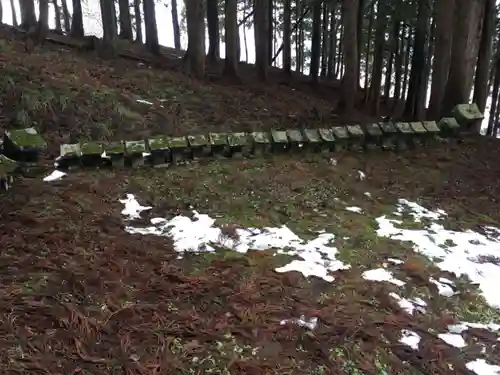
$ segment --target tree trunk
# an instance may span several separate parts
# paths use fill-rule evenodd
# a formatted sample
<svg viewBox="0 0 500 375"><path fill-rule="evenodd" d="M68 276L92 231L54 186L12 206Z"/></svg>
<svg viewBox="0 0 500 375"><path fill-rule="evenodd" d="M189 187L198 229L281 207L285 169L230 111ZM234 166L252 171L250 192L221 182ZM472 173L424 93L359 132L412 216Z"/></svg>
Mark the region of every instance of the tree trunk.
<svg viewBox="0 0 500 375"><path fill-rule="evenodd" d="M369 99L369 63L371 51L371 47L373 27L374 18L375 14L374 10L376 1L372 0L371 4L370 11L368 30L367 46L366 50L365 61L365 67L364 71L365 75L364 80L365 102Z"/></svg>
<svg viewBox="0 0 500 375"><path fill-rule="evenodd" d="M3 23L3 5L1 1L0 4L0 23Z"/></svg>
<svg viewBox="0 0 500 375"><path fill-rule="evenodd" d="M445 92L446 84L448 79L453 41L455 0L441 0L436 2L436 22L435 41L434 45L435 51L432 76L430 101L427 116L428 119L436 119L442 117L442 108Z"/></svg>
<svg viewBox="0 0 500 375"><path fill-rule="evenodd" d="M484 8L481 4L482 0L456 0L456 9L454 23L455 30L453 39L451 61L448 80L446 86L443 105L444 115L449 114L455 105L469 102L474 70L477 58L480 33L479 33L482 20L481 16Z"/></svg>
<svg viewBox="0 0 500 375"><path fill-rule="evenodd" d="M425 46L428 38L427 33L429 25L430 9L430 4L429 0L419 0L418 7L417 26L413 51L408 94L405 106L405 115L413 119L422 120L422 113L418 113L418 109L421 105L420 101L425 101L424 75L426 63L426 55Z"/></svg>
<svg viewBox="0 0 500 375"><path fill-rule="evenodd" d="M143 43L142 22L140 0L134 0L134 13L136 28L136 40L135 38L136 43L142 44Z"/></svg>
<svg viewBox="0 0 500 375"><path fill-rule="evenodd" d="M111 56L114 54L115 43L117 34L115 18L114 14L115 12L114 4L113 0L100 0L100 4L102 20L103 28L103 48L101 51L105 53L106 57Z"/></svg>
<svg viewBox="0 0 500 375"><path fill-rule="evenodd" d="M304 52L303 47L304 39L303 20L301 16L302 10L302 5L301 0L295 0L296 4L296 26L297 24L296 32L296 70L299 74L303 72L304 58Z"/></svg>
<svg viewBox="0 0 500 375"><path fill-rule="evenodd" d="M403 30L403 40L406 39L404 62L403 85L402 89L401 98L403 101L406 98L409 79L410 54L410 48L412 44L413 35L412 28L409 26L404 25ZM408 34L406 37L406 33Z"/></svg>
<svg viewBox="0 0 500 375"><path fill-rule="evenodd" d="M57 0L53 0L54 11L55 15L55 29L57 32L62 33L62 27L61 18L62 20L61 8L60 8L58 3Z"/></svg>
<svg viewBox="0 0 500 375"><path fill-rule="evenodd" d="M284 0L284 14L283 37L283 69L287 75L291 76L291 0Z"/></svg>
<svg viewBox="0 0 500 375"><path fill-rule="evenodd" d="M248 51L247 32L246 23L244 22L242 23L244 44L245 54L245 62L248 63ZM244 4L243 13L243 19L246 19L246 12L247 10L246 3Z"/></svg>
<svg viewBox="0 0 500 375"><path fill-rule="evenodd" d="M490 111L488 126L487 131L487 135L492 136L496 127L495 120L499 95L500 81L500 55L498 50L497 55L495 61L495 69L496 71L493 82L492 97Z"/></svg>
<svg viewBox="0 0 500 375"><path fill-rule="evenodd" d="M208 53L207 57L210 64L217 64L220 57L220 46L219 41L220 37L219 29L218 0L207 0L207 6L206 10L207 18L208 33L209 45Z"/></svg>
<svg viewBox="0 0 500 375"><path fill-rule="evenodd" d="M238 36L237 13L237 0L225 0L225 60L224 75L234 78L238 76Z"/></svg>
<svg viewBox="0 0 500 375"><path fill-rule="evenodd" d="M386 13L385 5L379 1L377 13L377 24L375 34L374 62L373 67L372 79L370 87L370 97L371 111L374 115L378 115L379 111L381 91L381 84L383 65L383 55L385 43L386 19Z"/></svg>
<svg viewBox="0 0 500 375"><path fill-rule="evenodd" d="M188 47L184 57L184 68L187 74L200 79L204 77L205 73L205 52L204 45L205 33L204 10L203 2L196 0L185 0L188 37Z"/></svg>
<svg viewBox="0 0 500 375"><path fill-rule="evenodd" d="M21 28L25 30L33 30L37 26L37 22L35 12L35 6L33 0L21 0L19 1L21 13Z"/></svg>
<svg viewBox="0 0 500 375"><path fill-rule="evenodd" d="M273 57L273 31L274 27L273 22L273 11L274 7L273 4L273 0L266 0L268 1L267 10L267 17L268 27L267 31L268 45L267 44L268 52L268 60L267 60L269 65L272 65Z"/></svg>
<svg viewBox="0 0 500 375"><path fill-rule="evenodd" d="M171 5L171 12L173 29L174 39L174 46L176 50L180 50L181 48L181 39L179 22L178 15L177 4L177 0L172 0Z"/></svg>
<svg viewBox="0 0 500 375"><path fill-rule="evenodd" d="M267 81L269 60L268 62L269 50L269 34L268 30L269 26L268 13L269 0L254 0L254 31L256 60L255 65L257 70L258 76L261 81Z"/></svg>
<svg viewBox="0 0 500 375"><path fill-rule="evenodd" d="M14 0L10 0L11 10L12 14L13 26L17 27L18 25L17 16L15 7L14 2Z"/></svg>
<svg viewBox="0 0 500 375"><path fill-rule="evenodd" d="M403 74L402 63L404 51L404 44L401 37L401 21L399 21L394 24L394 33L395 41L394 39L395 54L394 65L395 76L394 93L393 97L394 101L394 107L396 106L400 98L401 84L401 78Z"/></svg>
<svg viewBox="0 0 500 375"><path fill-rule="evenodd" d="M70 14L68 9L67 2L66 0L61 0L61 2L63 18L65 32L69 34L71 31L71 25Z"/></svg>
<svg viewBox="0 0 500 375"><path fill-rule="evenodd" d="M430 34L429 38L427 58L424 71L423 98L419 105L421 106L417 108L418 113L423 114L420 116L426 116L426 109L425 107L427 103L427 99L429 92L429 84L430 74L432 63L432 59L434 54L435 40L435 27L436 29L435 21L436 23L435 13L434 13L430 29Z"/></svg>
<svg viewBox="0 0 500 375"><path fill-rule="evenodd" d="M39 19L37 25L36 33L37 43L42 44L46 37L49 29L49 7L48 0L39 0Z"/></svg>
<svg viewBox="0 0 500 375"><path fill-rule="evenodd" d="M328 6L325 2L323 5L322 32L321 53L321 70L320 74L322 78L327 76L328 55L329 39L328 22L329 24L329 11Z"/></svg>
<svg viewBox="0 0 500 375"><path fill-rule="evenodd" d="M83 38L84 34L83 21L82 7L81 0L72 0L73 10L72 22L71 27L70 36L76 38Z"/></svg>
<svg viewBox="0 0 500 375"><path fill-rule="evenodd" d="M357 90L359 85L358 78L358 39L357 35L358 25L358 12L359 0L344 0L342 1L344 29L349 32L344 32L344 38L343 42L344 48L344 58L345 72L341 82L341 91L342 93L339 105L339 110L346 112L351 112L355 107L357 94Z"/></svg>
<svg viewBox="0 0 500 375"><path fill-rule="evenodd" d="M328 54L327 77L329 79L333 79L334 77L335 64L336 48L336 21L335 17L336 7L336 3L331 6L330 21L329 19L330 24L329 37L328 41L329 41Z"/></svg>
<svg viewBox="0 0 500 375"><path fill-rule="evenodd" d="M130 11L129 6L129 0L118 0L119 4L119 16L120 32L119 36L123 39L133 41L133 35L132 28Z"/></svg>
<svg viewBox="0 0 500 375"><path fill-rule="evenodd" d="M145 28L146 46L147 50L153 54L158 55L160 54L160 49L159 45L156 18L155 5L154 0L143 0L143 8Z"/></svg>
<svg viewBox="0 0 500 375"><path fill-rule="evenodd" d="M358 88L360 88L361 76L361 59L362 55L363 35L363 27L364 11L366 0L359 0L357 19L357 43L358 59L357 76Z"/></svg>
<svg viewBox="0 0 500 375"><path fill-rule="evenodd" d="M345 31L343 15L343 12L341 12L340 20L339 24L340 32L339 44L337 53L337 57L336 61L337 63L336 68L335 75L338 79L339 76L342 77L341 72L342 74L341 70L343 62L343 50L344 46L343 43Z"/></svg>
<svg viewBox="0 0 500 375"><path fill-rule="evenodd" d="M313 16L311 48L310 76L312 83L318 83L318 76L320 59L321 49L321 2L316 2L313 6Z"/></svg>
<svg viewBox="0 0 500 375"><path fill-rule="evenodd" d="M473 100L477 105L480 111L483 113L485 112L486 103L489 91L488 78L490 67L490 62L492 58L492 44L493 40L496 14L495 10L495 0L486 0L484 14L484 19L481 36L481 40L479 49L474 87L474 95ZM480 132L481 122L478 122L478 128L474 130L478 133Z"/></svg>

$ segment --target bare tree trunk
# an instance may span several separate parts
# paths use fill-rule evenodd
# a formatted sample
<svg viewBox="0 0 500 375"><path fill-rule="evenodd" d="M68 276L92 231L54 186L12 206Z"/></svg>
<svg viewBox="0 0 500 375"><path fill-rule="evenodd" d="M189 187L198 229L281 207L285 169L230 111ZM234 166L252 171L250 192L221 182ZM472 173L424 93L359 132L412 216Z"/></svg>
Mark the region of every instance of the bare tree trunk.
<svg viewBox="0 0 500 375"><path fill-rule="evenodd" d="M473 100L477 105L480 111L484 113L486 107L486 103L489 92L488 77L490 69L490 62L492 57L493 47L493 40L496 14L495 4L495 0L486 0L484 14L484 18L476 70L476 74L474 88L474 95ZM477 123L478 128L474 130L478 133L480 132L481 122Z"/></svg>
<svg viewBox="0 0 500 375"><path fill-rule="evenodd" d="M274 21L273 16L273 11L274 7L273 4L273 0L266 0L268 1L267 8L267 20L268 24L267 33L268 42L267 46L268 50L268 57L267 61L269 65L272 65L273 57L273 31L274 27L273 22Z"/></svg>
<svg viewBox="0 0 500 375"><path fill-rule="evenodd" d="M321 35L322 33L321 52L321 68L320 73L321 77L327 77L327 64L329 41L329 34L328 30L329 14L328 6L325 2L322 6L323 6L322 28Z"/></svg>
<svg viewBox="0 0 500 375"><path fill-rule="evenodd" d="M203 2L196 0L185 0L187 21L188 41L188 47L184 59L184 68L186 73L200 79L204 77L205 73L205 50L204 45L205 33L204 10Z"/></svg>
<svg viewBox="0 0 500 375"><path fill-rule="evenodd" d="M365 77L364 77L365 103L369 97L369 64L371 49L372 36L374 17L374 13L375 1L373 0L371 4L370 11L368 30L368 36L366 52L365 59Z"/></svg>
<svg viewBox="0 0 500 375"><path fill-rule="evenodd" d="M386 10L384 5L380 1L379 4L377 14L377 24L375 34L375 41L374 60L372 78L370 90L371 113L378 116L379 111L381 91L381 84L383 64L383 55L385 42L386 20Z"/></svg>
<svg viewBox="0 0 500 375"><path fill-rule="evenodd" d="M269 48L269 26L268 13L269 0L254 0L254 24L256 60L255 64L257 69L259 79L266 82L267 78L269 61L268 62Z"/></svg>
<svg viewBox="0 0 500 375"><path fill-rule="evenodd" d="M103 47L101 52L105 53L103 57L110 57L114 55L115 47L115 43L117 34L115 18L115 11L114 4L113 0L100 0L101 14L102 18L103 30Z"/></svg>
<svg viewBox="0 0 500 375"><path fill-rule="evenodd" d="M237 13L237 0L225 0L225 46L226 52L224 72L225 75L233 78L238 76L238 36Z"/></svg>
<svg viewBox="0 0 500 375"><path fill-rule="evenodd" d="M321 3L317 2L313 7L313 21L312 30L311 53L310 73L311 83L318 83L318 76L320 59L321 49Z"/></svg>
<svg viewBox="0 0 500 375"><path fill-rule="evenodd" d="M129 6L129 0L118 0L119 6L119 13L120 35L119 33L120 38L127 40L133 40L133 35L132 28L130 11Z"/></svg>
<svg viewBox="0 0 500 375"><path fill-rule="evenodd" d="M343 0L342 4L343 10L343 16L344 28L350 32L344 32L344 51L345 73L342 79L342 93L341 100L339 104L339 109L346 112L351 112L355 107L357 94L357 90L359 85L357 72L358 70L358 40L357 33L358 27L357 23L358 19L358 14L359 0Z"/></svg>
<svg viewBox="0 0 500 375"><path fill-rule="evenodd" d="M329 80L334 78L336 47L337 42L336 37L336 20L335 16L336 8L336 4L332 4L331 7L330 22L329 38L328 57L328 62L327 71L328 69L327 76Z"/></svg>
<svg viewBox="0 0 500 375"><path fill-rule="evenodd" d="M410 48L412 44L412 39L413 35L412 30L409 26L403 25L403 39L406 39L406 44L404 62L403 86L402 88L401 99L404 101L407 95L407 91L409 79L410 54ZM406 36L406 29L408 34L406 38Z"/></svg>
<svg viewBox="0 0 500 375"><path fill-rule="evenodd" d="M136 28L136 37L135 41L140 44L144 43L143 42L142 23L140 0L134 0L134 13Z"/></svg>
<svg viewBox="0 0 500 375"><path fill-rule="evenodd" d="M83 17L81 0L72 0L73 10L71 29L70 33L71 37L78 38L83 38L84 34L83 21Z"/></svg>
<svg viewBox="0 0 500 375"><path fill-rule="evenodd" d="M242 23L244 44L245 54L245 62L248 63L248 51L247 32L246 23L244 22ZM245 2L243 10L243 19L245 20L247 15L246 14L246 10L247 10L246 6L246 2Z"/></svg>
<svg viewBox="0 0 500 375"><path fill-rule="evenodd" d="M160 50L159 46L157 26L156 19L155 5L154 0L143 0L143 8L144 17L146 42L146 46L149 52L156 55L160 55Z"/></svg>
<svg viewBox="0 0 500 375"><path fill-rule="evenodd" d="M21 16L21 27L25 30L32 30L36 27L37 23L35 12L34 0L20 0Z"/></svg>
<svg viewBox="0 0 500 375"><path fill-rule="evenodd" d="M56 26L55 27L55 28L57 32L62 33L62 25L61 21L62 17L61 10L57 1L58 0L54 0L51 2L53 2L55 17L54 16Z"/></svg>
<svg viewBox="0 0 500 375"><path fill-rule="evenodd" d="M177 4L177 0L172 0L171 6L172 4L171 11L173 28L174 38L174 46L176 50L180 50L181 48L181 39L179 22L178 15Z"/></svg>
<svg viewBox="0 0 500 375"><path fill-rule="evenodd" d="M284 0L284 15L283 38L283 66L284 70L287 75L291 75L291 0Z"/></svg>
<svg viewBox="0 0 500 375"><path fill-rule="evenodd" d="M217 64L220 57L220 46L219 41L220 37L219 28L218 4L217 0L207 0L207 6L206 10L207 16L208 36L209 40L209 45L207 57L210 64Z"/></svg>
<svg viewBox="0 0 500 375"><path fill-rule="evenodd" d="M393 94L394 102L394 106L395 108L400 98L401 92L400 94L401 88L401 78L403 74L403 67L402 67L404 51L404 43L401 37L401 21L394 24L394 34L395 38L394 42L395 52L396 53L395 58L394 68L395 72L395 76L394 95Z"/></svg>
<svg viewBox="0 0 500 375"><path fill-rule="evenodd" d="M17 27L18 25L16 10L14 4L14 0L10 0L11 10L12 14L13 26Z"/></svg>
<svg viewBox="0 0 500 375"><path fill-rule="evenodd" d="M48 26L49 18L49 7L48 0L39 0L39 19L37 25L36 33L37 43L42 44L46 37L49 29L49 24Z"/></svg>
<svg viewBox="0 0 500 375"><path fill-rule="evenodd" d="M61 0L62 11L63 15L63 19L65 32L69 34L71 31L71 23L70 14L68 9L67 2L66 0Z"/></svg>

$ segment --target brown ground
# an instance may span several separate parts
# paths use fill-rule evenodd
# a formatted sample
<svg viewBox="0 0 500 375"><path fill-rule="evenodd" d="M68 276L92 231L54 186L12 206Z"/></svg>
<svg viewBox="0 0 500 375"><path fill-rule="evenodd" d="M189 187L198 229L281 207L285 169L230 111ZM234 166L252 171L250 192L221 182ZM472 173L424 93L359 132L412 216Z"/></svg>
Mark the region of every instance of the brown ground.
<svg viewBox="0 0 500 375"><path fill-rule="evenodd" d="M474 343L461 352L444 344L434 335L456 320L498 321L498 311L490 309L465 280L456 280L460 295L443 300L427 279L440 274L438 269L404 245L375 237L373 218L393 208L396 198L418 199L430 208L441 207L450 213L447 226L476 229L479 225L500 226L498 142L482 138L456 141L400 154L376 152L371 155L333 155L338 164L319 157L277 157L264 160L225 161L173 169L126 171L79 171L53 184L40 181L46 169L19 180L13 189L0 197L0 373L5 374L251 374L469 374L462 363L486 346L485 358L500 365L500 353L491 334L476 332L466 339ZM12 92L2 91L3 108L1 124L5 127L21 122L24 110L51 142L98 131L98 138L129 137L148 133L233 128L235 122L260 121L258 126L287 125L303 122L316 127L325 117L314 118L309 111L313 100L320 113L329 113L332 104L307 92L275 86L245 86L195 82L174 71L153 71L124 60L107 62L50 47L27 56L18 42L7 42L0 51L0 61L8 73L0 78L2 88L14 88ZM156 215L170 217L178 213L188 213L190 205L202 213L220 214L220 222L229 226L259 226L287 224L303 237L311 237L310 230L323 228L338 233L342 259L353 269L337 273L333 284L295 274L278 274L272 270L289 258L274 255L270 252L235 253L222 249L214 254L186 254L180 259L167 238L126 234L119 200L127 193L135 193L141 203L155 207L137 225ZM390 256L402 258L406 263L391 270L409 283L406 293L423 296L430 304L428 314L408 316L387 295L395 286L364 281L359 275ZM168 108L135 107L127 97L150 94L156 89L159 99L170 93ZM414 330L424 337L416 353L397 342L403 328ZM319 325L313 332L292 324L280 325L281 320L302 316L319 318ZM335 199L364 208L366 216L349 213ZM181 109L177 123L168 112L177 105ZM109 117L122 104L121 117ZM357 170L366 172L366 180L357 179ZM148 79L161 83L153 87ZM15 87L7 79L14 76Z"/></svg>

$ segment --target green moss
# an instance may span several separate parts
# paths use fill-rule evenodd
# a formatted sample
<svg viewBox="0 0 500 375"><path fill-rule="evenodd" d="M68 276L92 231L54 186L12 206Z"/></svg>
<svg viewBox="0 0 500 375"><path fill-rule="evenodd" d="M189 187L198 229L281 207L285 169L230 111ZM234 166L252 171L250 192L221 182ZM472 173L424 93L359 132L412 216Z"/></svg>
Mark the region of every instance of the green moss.
<svg viewBox="0 0 500 375"><path fill-rule="evenodd" d="M15 145L21 149L31 148L42 149L46 148L47 145L46 142L41 135L40 136L34 128L25 128L27 129L22 129L7 131L6 135L11 141Z"/></svg>
<svg viewBox="0 0 500 375"><path fill-rule="evenodd" d="M97 142L85 142L81 144L81 149L82 155L101 155L102 153L102 144Z"/></svg>
<svg viewBox="0 0 500 375"><path fill-rule="evenodd" d="M60 147L60 156L65 157L80 157L82 154L80 144L62 144Z"/></svg>
<svg viewBox="0 0 500 375"><path fill-rule="evenodd" d="M151 151L164 150L168 149L168 140L163 136L159 136L152 138L148 139L148 141L149 147Z"/></svg>
<svg viewBox="0 0 500 375"><path fill-rule="evenodd" d="M209 136L210 144L216 146L224 146L228 144L228 134L226 133L210 133Z"/></svg>
<svg viewBox="0 0 500 375"><path fill-rule="evenodd" d="M132 154L143 153L146 151L146 147L145 142L141 140L142 141L126 141L125 144L125 149L127 154Z"/></svg>
<svg viewBox="0 0 500 375"><path fill-rule="evenodd" d="M169 137L168 140L170 147L171 148L176 149L185 148L189 145L188 144L186 137Z"/></svg>
<svg viewBox="0 0 500 375"><path fill-rule="evenodd" d="M193 147L200 147L205 146L208 144L208 140L206 136L204 135L188 135L187 138L190 146Z"/></svg>
<svg viewBox="0 0 500 375"><path fill-rule="evenodd" d="M103 143L103 148L107 155L119 155L124 154L125 150L124 142L122 141L119 141L115 142L107 142Z"/></svg>

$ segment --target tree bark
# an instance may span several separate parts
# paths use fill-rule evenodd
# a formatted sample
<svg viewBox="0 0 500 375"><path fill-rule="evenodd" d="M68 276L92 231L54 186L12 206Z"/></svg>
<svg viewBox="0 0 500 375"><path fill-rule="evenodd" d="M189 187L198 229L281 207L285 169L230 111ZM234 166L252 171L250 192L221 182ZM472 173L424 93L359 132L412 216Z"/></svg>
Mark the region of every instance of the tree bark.
<svg viewBox="0 0 500 375"><path fill-rule="evenodd" d="M268 70L269 60L268 62L269 48L269 41L268 32L269 27L268 12L269 0L254 0L254 24L256 60L255 64L257 69L258 77L261 81L267 81Z"/></svg>
<svg viewBox="0 0 500 375"><path fill-rule="evenodd" d="M497 55L495 61L495 71L496 71L493 82L492 97L490 111L488 126L487 131L487 135L492 136L496 127L495 120L496 115L497 111L497 106L499 97L500 79L500 55L497 50Z"/></svg>
<svg viewBox="0 0 500 375"><path fill-rule="evenodd" d="M156 55L160 55L160 49L159 45L156 18L155 5L154 0L143 0L143 8L145 28L146 46L149 52Z"/></svg>
<svg viewBox="0 0 500 375"><path fill-rule="evenodd" d="M83 21L83 17L81 0L72 0L73 10L71 29L70 33L71 37L78 38L83 38L84 34Z"/></svg>
<svg viewBox="0 0 500 375"><path fill-rule="evenodd" d="M219 42L220 36L219 29L218 0L207 0L207 10L206 8L207 20L208 31L209 47L207 56L209 63L213 64L217 64L220 57L220 46Z"/></svg>
<svg viewBox="0 0 500 375"><path fill-rule="evenodd" d="M483 113L485 112L487 98L489 92L488 77L490 69L490 62L492 58L493 46L493 40L496 14L495 0L485 0L484 19L481 36L481 40L479 49L474 87L474 93L473 100L477 105L480 111ZM478 128L474 129L478 134L480 132L481 122L478 122Z"/></svg>
<svg viewBox="0 0 500 375"><path fill-rule="evenodd" d="M344 34L343 38L345 74L342 78L341 85L341 91L342 93L339 108L341 111L348 112L355 110L357 91L359 85L358 78L358 43L357 30L359 0L343 0L342 4L343 10Z"/></svg>
<svg viewBox="0 0 500 375"><path fill-rule="evenodd" d="M268 27L267 31L268 45L267 44L268 52L268 63L271 67L273 60L273 33L274 27L273 22L274 20L273 15L273 11L274 7L273 4L273 0L266 0L268 1L267 8L267 17Z"/></svg>
<svg viewBox="0 0 500 375"><path fill-rule="evenodd" d="M174 39L174 46L176 50L180 50L181 48L181 38L177 6L177 0L172 0L171 5L171 10L172 20Z"/></svg>
<svg viewBox="0 0 500 375"><path fill-rule="evenodd" d="M55 28L57 32L62 33L62 25L61 20L62 18L61 9L57 1L58 0L53 0L52 2L54 7L55 19Z"/></svg>
<svg viewBox="0 0 500 375"><path fill-rule="evenodd" d="M110 57L114 55L115 47L115 43L117 34L115 18L114 13L115 13L115 9L113 0L100 0L100 4L102 20L103 28L103 47L101 52L105 53L103 57Z"/></svg>
<svg viewBox="0 0 500 375"><path fill-rule="evenodd" d="M237 13L237 0L225 0L225 60L224 75L234 78L238 76L238 36Z"/></svg>
<svg viewBox="0 0 500 375"><path fill-rule="evenodd" d="M14 0L10 0L11 10L12 14L13 26L17 27L18 25L17 16L15 6L14 4Z"/></svg>
<svg viewBox="0 0 500 375"><path fill-rule="evenodd" d="M63 18L65 32L69 34L71 30L71 23L70 14L68 9L67 2L66 0L61 0L61 2Z"/></svg>
<svg viewBox="0 0 500 375"><path fill-rule="evenodd" d="M385 4L379 1L378 5L375 37L374 60L372 78L370 89L370 93L371 113L378 116L379 111L381 91L381 84L383 64L383 55L385 44L386 18L386 13Z"/></svg>
<svg viewBox="0 0 500 375"><path fill-rule="evenodd" d="M127 40L133 40L133 35L132 28L130 11L129 4L129 0L118 0L119 4L119 13L120 35L119 33L120 38Z"/></svg>
<svg viewBox="0 0 500 375"><path fill-rule="evenodd" d="M364 97L366 103L367 99L368 101L370 88L369 87L369 64L371 49L372 35L373 29L373 25L375 13L374 11L375 7L375 0L372 0L370 8L370 12L368 30L367 46L366 50L365 61L365 74L364 81L365 99Z"/></svg>
<svg viewBox="0 0 500 375"><path fill-rule="evenodd" d="M328 58L329 36L328 26L329 20L329 11L328 6L325 2L322 6L323 7L322 26L322 31L321 54L321 69L320 73L321 77L326 77L327 75Z"/></svg>
<svg viewBox="0 0 500 375"><path fill-rule="evenodd" d="M321 3L317 1L313 7L313 22L312 29L311 52L310 75L311 83L318 83L318 76L320 60L321 50Z"/></svg>
<svg viewBox="0 0 500 375"><path fill-rule="evenodd" d="M36 27L37 23L35 12L34 0L21 0L19 1L21 13L21 28L28 31L32 30Z"/></svg>
<svg viewBox="0 0 500 375"><path fill-rule="evenodd" d="M402 68L404 49L404 44L401 38L401 21L399 21L394 24L394 34L395 38L394 43L394 47L396 48L395 52L394 69L395 73L394 96L393 94L394 102L394 107L396 106L400 98L401 84L401 78L403 74L403 66Z"/></svg>
<svg viewBox="0 0 500 375"><path fill-rule="evenodd" d="M287 75L291 76L291 0L284 0L284 15L283 38L283 66L284 70Z"/></svg>
<svg viewBox="0 0 500 375"><path fill-rule="evenodd" d="M425 101L424 75L426 62L426 50L425 46L428 38L427 33L429 25L430 11L430 4L429 0L419 0L418 6L417 25L413 51L409 86L407 98L405 106L405 115L413 119L422 120L423 113L419 113L418 108L422 108L420 101Z"/></svg>
<svg viewBox="0 0 500 375"><path fill-rule="evenodd" d="M204 43L205 33L204 10L203 2L196 0L185 0L188 37L188 47L184 57L184 69L187 74L200 79L204 77L205 73L205 56Z"/></svg>
<svg viewBox="0 0 500 375"><path fill-rule="evenodd" d="M335 66L336 46L337 42L336 37L336 20L335 16L336 8L336 4L332 4L330 11L330 17L329 24L330 22L329 39L328 55L327 76L328 79L333 79L334 77Z"/></svg>
<svg viewBox="0 0 500 375"><path fill-rule="evenodd" d="M46 37L49 29L49 7L48 0L39 0L39 17L37 25L36 33L37 43L42 44Z"/></svg>
<svg viewBox="0 0 500 375"><path fill-rule="evenodd" d="M474 69L477 59L480 32L480 27L482 20L481 16L483 11L482 0L456 0L456 9L454 23L455 30L453 40L451 61L448 80L446 86L443 107L444 115L449 114L456 104L468 103L470 99L470 94L474 73Z"/></svg>
<svg viewBox="0 0 500 375"><path fill-rule="evenodd" d="M135 38L136 43L142 44L143 42L142 22L140 0L134 0L134 13L136 28L136 40Z"/></svg>

